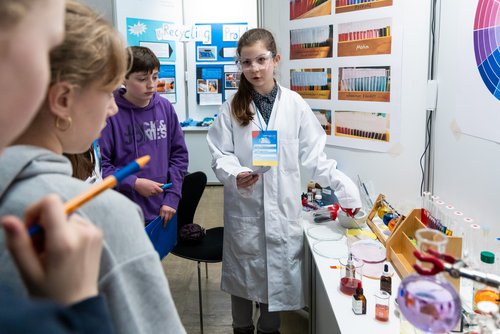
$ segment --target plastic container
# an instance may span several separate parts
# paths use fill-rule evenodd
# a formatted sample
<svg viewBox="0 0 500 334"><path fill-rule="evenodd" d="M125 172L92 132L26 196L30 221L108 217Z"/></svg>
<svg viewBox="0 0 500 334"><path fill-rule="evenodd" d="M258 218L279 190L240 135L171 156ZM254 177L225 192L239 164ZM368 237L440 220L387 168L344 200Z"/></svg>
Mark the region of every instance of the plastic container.
<svg viewBox="0 0 500 334"><path fill-rule="evenodd" d="M482 313L481 310L498 310L499 305L498 301L499 297L499 290L481 283L477 282L473 282L473 300L472 307L474 312L478 313ZM485 273L490 273L494 272L495 261L495 257L494 253L487 251L482 251L480 254L480 259L479 270Z"/></svg>

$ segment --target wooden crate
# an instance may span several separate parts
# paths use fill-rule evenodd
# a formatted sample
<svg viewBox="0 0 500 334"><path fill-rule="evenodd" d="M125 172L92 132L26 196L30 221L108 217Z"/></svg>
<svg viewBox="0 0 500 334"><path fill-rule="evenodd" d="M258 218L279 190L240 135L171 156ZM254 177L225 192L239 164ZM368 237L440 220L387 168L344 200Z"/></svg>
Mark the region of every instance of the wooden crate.
<svg viewBox="0 0 500 334"><path fill-rule="evenodd" d="M413 265L417 262L413 252L417 249L416 245L415 232L420 229L426 228L421 219L421 209L413 209L410 215L399 224L393 231L390 236L386 241L387 258L393 264L401 278L403 278L414 272ZM456 258L460 258L462 249L462 238L449 235L446 249L446 253ZM459 292L460 286L460 280L452 278L446 273L445 276Z"/></svg>

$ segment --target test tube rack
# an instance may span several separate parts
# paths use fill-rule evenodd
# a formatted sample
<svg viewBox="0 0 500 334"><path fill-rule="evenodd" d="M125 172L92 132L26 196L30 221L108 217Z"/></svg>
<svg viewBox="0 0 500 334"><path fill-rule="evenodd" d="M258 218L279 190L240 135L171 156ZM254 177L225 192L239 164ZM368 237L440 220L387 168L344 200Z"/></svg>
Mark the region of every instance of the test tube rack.
<svg viewBox="0 0 500 334"><path fill-rule="evenodd" d="M385 197L383 194L379 194L379 195L375 201L371 210L367 218L367 224L370 228L375 234L380 242L386 247L386 243L388 236L382 231L386 229L384 225L383 230L378 223L378 225L373 221L377 215L380 208L387 206L386 203ZM397 219L393 233L405 218L403 215L399 215Z"/></svg>

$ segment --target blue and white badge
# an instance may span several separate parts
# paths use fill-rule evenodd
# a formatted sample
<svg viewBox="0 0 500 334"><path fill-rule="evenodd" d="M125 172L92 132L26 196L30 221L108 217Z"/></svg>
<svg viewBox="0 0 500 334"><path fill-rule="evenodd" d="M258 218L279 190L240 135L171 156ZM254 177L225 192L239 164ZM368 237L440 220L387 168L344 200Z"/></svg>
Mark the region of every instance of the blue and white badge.
<svg viewBox="0 0 500 334"><path fill-rule="evenodd" d="M252 131L252 150L253 166L278 166L278 134L276 130L272 130L268 131Z"/></svg>

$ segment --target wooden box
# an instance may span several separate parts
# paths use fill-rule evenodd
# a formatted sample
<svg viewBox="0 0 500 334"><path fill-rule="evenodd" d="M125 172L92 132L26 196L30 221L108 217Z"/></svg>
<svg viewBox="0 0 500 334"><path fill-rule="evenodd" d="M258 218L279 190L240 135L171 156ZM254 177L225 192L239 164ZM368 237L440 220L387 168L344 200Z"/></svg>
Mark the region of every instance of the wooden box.
<svg viewBox="0 0 500 334"><path fill-rule="evenodd" d="M386 241L387 258L393 265L402 279L415 271L413 265L417 262L413 252L417 250L416 243L415 232L420 229L426 228L421 219L421 209L414 209L409 216L400 223L393 231L390 236ZM462 242L462 238L449 235L446 249L446 253L456 258L461 258ZM458 291L460 287L460 280L452 278L445 273L445 277L451 282Z"/></svg>

